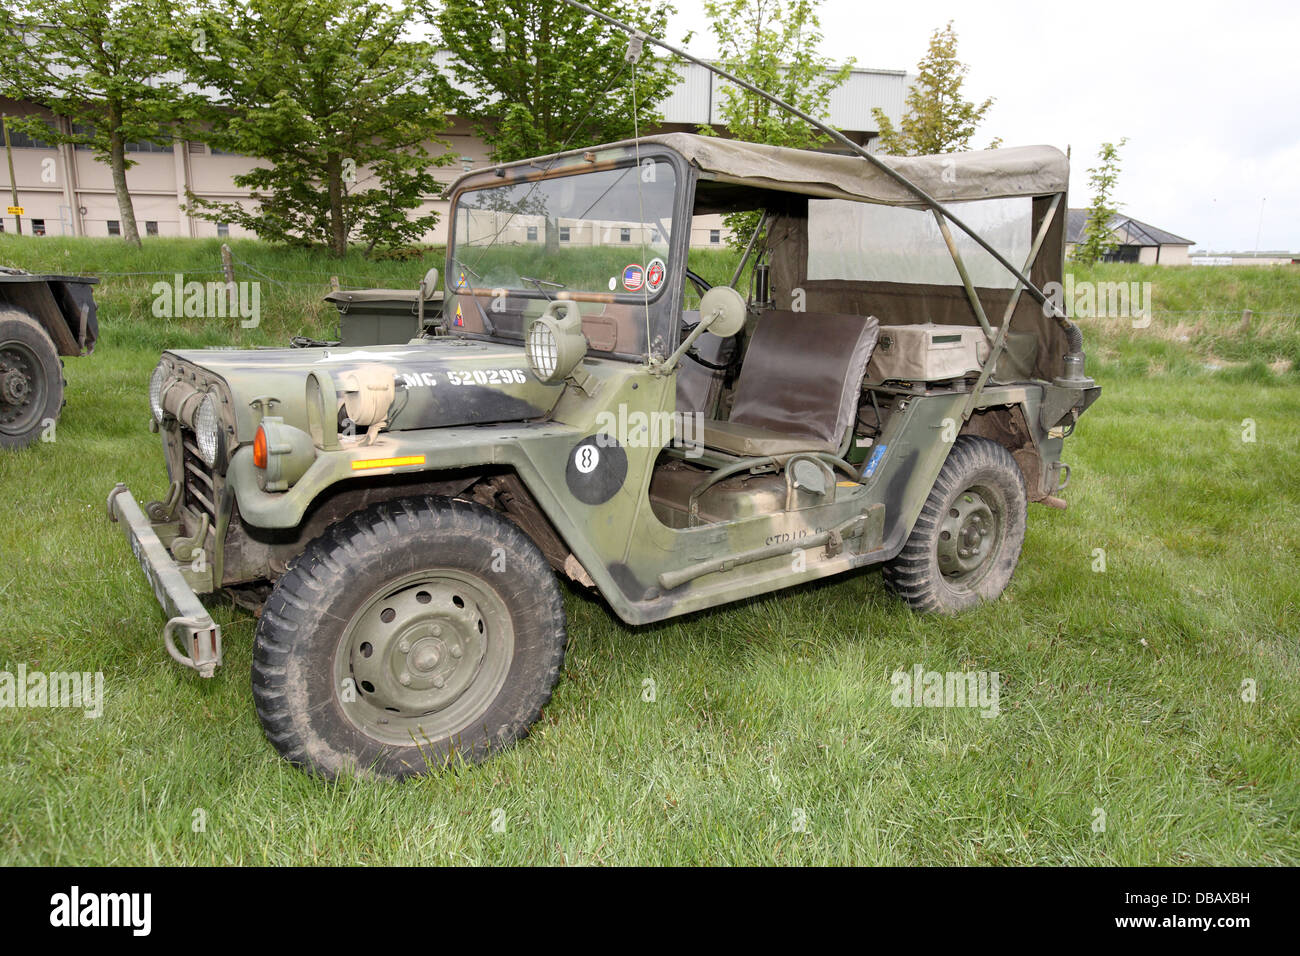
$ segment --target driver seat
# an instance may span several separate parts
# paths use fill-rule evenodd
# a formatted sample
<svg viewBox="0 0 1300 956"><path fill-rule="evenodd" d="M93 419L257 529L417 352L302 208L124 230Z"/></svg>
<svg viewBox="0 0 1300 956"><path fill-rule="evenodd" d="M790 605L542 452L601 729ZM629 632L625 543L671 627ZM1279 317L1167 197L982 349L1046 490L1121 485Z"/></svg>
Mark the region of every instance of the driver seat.
<svg viewBox="0 0 1300 956"><path fill-rule="evenodd" d="M768 311L760 316L744 357L729 420L704 420L699 438L704 447L741 457L784 457L803 452L838 452L855 415L867 364L879 336L879 322L874 316Z"/></svg>

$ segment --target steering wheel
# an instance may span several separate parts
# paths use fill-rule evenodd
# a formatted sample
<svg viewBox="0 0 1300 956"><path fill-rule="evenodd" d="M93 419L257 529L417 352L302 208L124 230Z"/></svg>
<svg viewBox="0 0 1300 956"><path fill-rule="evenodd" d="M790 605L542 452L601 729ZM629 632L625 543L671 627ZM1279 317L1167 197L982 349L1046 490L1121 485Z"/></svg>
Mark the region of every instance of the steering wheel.
<svg viewBox="0 0 1300 956"><path fill-rule="evenodd" d="M688 269L685 273L686 278L694 285L698 294L702 295L713 286L700 275Z"/></svg>

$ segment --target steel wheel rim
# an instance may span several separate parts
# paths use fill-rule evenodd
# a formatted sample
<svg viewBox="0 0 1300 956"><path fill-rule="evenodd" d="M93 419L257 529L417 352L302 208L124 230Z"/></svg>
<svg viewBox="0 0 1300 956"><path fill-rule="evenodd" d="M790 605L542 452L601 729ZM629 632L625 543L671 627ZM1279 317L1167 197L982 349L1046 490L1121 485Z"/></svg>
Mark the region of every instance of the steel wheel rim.
<svg viewBox="0 0 1300 956"><path fill-rule="evenodd" d="M34 351L22 341L0 342L0 432L16 435L26 434L37 421L46 403L47 385L40 373L40 362Z"/></svg>
<svg viewBox="0 0 1300 956"><path fill-rule="evenodd" d="M996 495L981 486L973 486L959 494L949 505L940 521L936 546L938 564L943 580L951 586L967 589L974 587L988 574L1000 549L1005 530L1005 520Z"/></svg>
<svg viewBox="0 0 1300 956"><path fill-rule="evenodd" d="M452 569L433 569L411 573L386 584L365 601L345 626L334 656L336 698L346 718L361 732L383 743L406 746L438 740L462 730L484 714L504 684L513 657L514 631L508 610L501 596L475 575Z"/></svg>

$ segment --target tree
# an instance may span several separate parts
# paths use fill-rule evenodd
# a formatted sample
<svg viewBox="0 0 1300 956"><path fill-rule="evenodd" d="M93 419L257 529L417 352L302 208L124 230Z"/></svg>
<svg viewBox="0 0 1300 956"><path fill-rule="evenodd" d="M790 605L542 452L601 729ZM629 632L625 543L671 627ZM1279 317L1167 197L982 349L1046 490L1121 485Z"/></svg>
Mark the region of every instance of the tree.
<svg viewBox="0 0 1300 956"><path fill-rule="evenodd" d="M978 126L995 101L991 96L978 104L964 97L962 90L969 67L957 58L957 37L950 20L945 28L935 30L930 39L927 54L918 62L918 75L907 96L905 103L906 111L897 128L881 109L873 107L873 115L880 129L879 146L885 152L897 155L919 155L966 151ZM1000 146L1000 140L994 139L989 148Z"/></svg>
<svg viewBox="0 0 1300 956"><path fill-rule="evenodd" d="M816 52L822 38L817 10L818 0L706 0L704 6L720 50L719 66L820 120L828 117L830 94L846 80L852 70L852 60L837 68ZM743 141L799 148L816 148L828 138L803 120L748 91L730 84L722 88L720 114L727 132ZM715 131L706 127L700 131L710 135Z"/></svg>
<svg viewBox="0 0 1300 956"><path fill-rule="evenodd" d="M672 61L655 55L648 43L634 69L625 59L628 35L557 0L443 0L435 12L430 0L423 0L430 19L457 56L450 68L459 85L471 91L453 94L455 111L473 121L476 131L490 147L494 161L504 162L627 138L662 119L654 107L679 81ZM651 35L661 35L673 7L662 0L645 4L630 0L588 0L592 6Z"/></svg>
<svg viewBox="0 0 1300 956"><path fill-rule="evenodd" d="M1098 262L1113 251L1118 244L1110 225L1117 213L1119 204L1112 201L1112 194L1117 182L1120 169L1119 150L1127 143L1127 138L1121 138L1118 143L1103 142L1099 150L1097 166L1089 168L1089 182L1093 192L1093 197L1087 211L1087 220L1082 241L1076 244L1072 254L1072 261L1088 264Z"/></svg>
<svg viewBox="0 0 1300 956"><path fill-rule="evenodd" d="M431 156L424 146L445 128L445 86L433 65L434 47L429 41L407 38L416 16L413 5L372 0L218 0L190 14L188 42L176 48L191 78L207 95L192 99L197 124L190 135L221 149L262 159L268 164L233 178L237 185L251 187L255 208L190 196L191 208L204 219L241 224L266 240L323 245L340 258L352 239L366 241L368 253L379 241L404 242L422 235L437 222L436 214L411 216L427 196L442 191L429 169L452 161L450 154Z"/></svg>
<svg viewBox="0 0 1300 956"><path fill-rule="evenodd" d="M136 163L127 157L128 143L172 141L171 123L180 94L178 85L163 78L171 67L165 48L171 20L162 2L154 0L18 0L13 7L0 10L0 93L43 105L64 122L51 124L42 116L9 117L10 125L46 143L89 147L97 160L109 165L125 240L139 245L140 239L125 172Z"/></svg>
<svg viewBox="0 0 1300 956"><path fill-rule="evenodd" d="M718 66L815 118L828 118L830 95L850 76L853 60L837 67L816 52L822 38L817 10L819 0L706 0L704 6L721 53ZM722 88L719 113L729 135L744 141L796 148L816 148L828 140L824 133L764 98L729 83ZM759 212L741 212L724 216L729 245L740 250L746 245L758 224ZM713 129L705 126L699 132L715 136Z"/></svg>

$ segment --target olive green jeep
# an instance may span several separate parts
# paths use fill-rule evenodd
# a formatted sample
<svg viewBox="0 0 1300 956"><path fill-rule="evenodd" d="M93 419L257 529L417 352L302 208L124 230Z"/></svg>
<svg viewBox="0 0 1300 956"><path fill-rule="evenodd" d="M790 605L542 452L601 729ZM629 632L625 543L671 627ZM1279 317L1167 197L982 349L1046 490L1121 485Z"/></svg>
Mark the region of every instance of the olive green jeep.
<svg viewBox="0 0 1300 956"><path fill-rule="evenodd" d="M686 134L666 134L473 171L453 184L442 322L408 341L378 346L165 352L148 386L155 430L161 435L170 488L142 509L122 484L108 500L167 616L163 644L175 660L209 677L221 661L221 632L196 596L223 592L258 613L251 680L257 712L274 747L294 764L320 774L414 775L458 757L474 762L526 735L548 701L561 670L567 630L560 577L598 593L623 622L640 625L879 564L889 589L919 611L956 612L1000 596L1021 553L1029 501L1064 508L1062 444L1099 390L1084 374L1080 334L1040 290L1061 278L1067 161L1056 149L1036 147L886 161L983 233L1002 259L949 230L944 216L862 158L748 144ZM745 212L741 261L713 286L699 272L727 214Z"/></svg>

